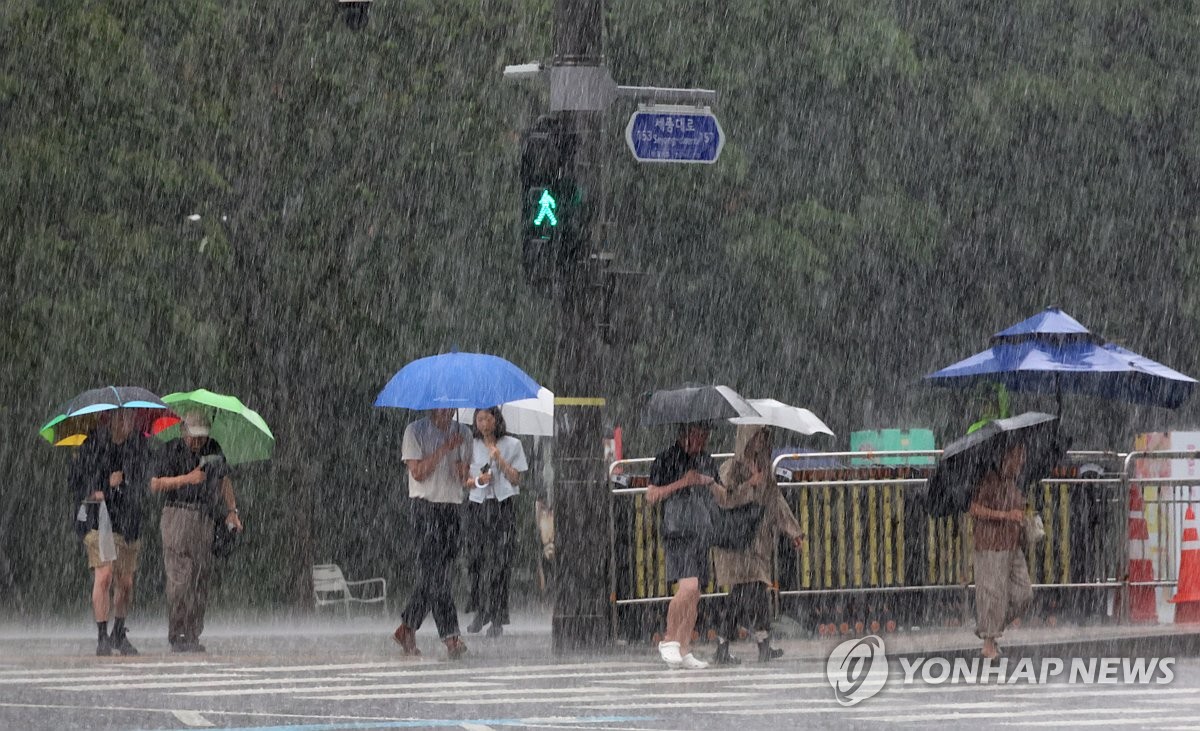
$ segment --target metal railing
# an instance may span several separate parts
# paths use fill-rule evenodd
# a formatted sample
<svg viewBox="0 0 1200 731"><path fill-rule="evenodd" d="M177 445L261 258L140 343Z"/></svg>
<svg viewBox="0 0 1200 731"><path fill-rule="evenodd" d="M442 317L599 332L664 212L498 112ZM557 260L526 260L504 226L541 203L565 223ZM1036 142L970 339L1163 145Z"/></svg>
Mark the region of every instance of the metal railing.
<svg viewBox="0 0 1200 731"><path fill-rule="evenodd" d="M779 599L967 591L973 586L971 561L972 527L967 517L929 518L925 501L929 477L940 450L786 454L773 460L776 473L787 460L813 465L792 471L793 477L778 483L809 540L786 571L776 553L773 580ZM1029 507L1041 515L1048 531L1045 541L1027 556L1035 589L1098 590L1112 597L1119 617L1128 618L1130 586L1170 587L1179 581L1173 552L1178 548L1183 500L1171 486L1200 486L1200 478L1145 477L1134 473L1141 460L1200 457L1200 452L1174 451L1131 452L1083 451L1067 453L1068 471L1041 480ZM612 493L609 514L610 588L615 633L621 607L669 602L671 589L666 584L658 525L660 508L644 503L645 487L636 484L653 461L652 457L614 461L608 469ZM1131 485L1150 488L1143 497L1160 553L1152 581L1130 581L1129 498ZM924 457L926 464L841 464L840 460L910 460ZM1102 471L1095 477L1078 476L1078 467L1085 462L1101 463ZM713 580L702 591L707 599L726 594ZM733 455L717 454L718 461Z"/></svg>

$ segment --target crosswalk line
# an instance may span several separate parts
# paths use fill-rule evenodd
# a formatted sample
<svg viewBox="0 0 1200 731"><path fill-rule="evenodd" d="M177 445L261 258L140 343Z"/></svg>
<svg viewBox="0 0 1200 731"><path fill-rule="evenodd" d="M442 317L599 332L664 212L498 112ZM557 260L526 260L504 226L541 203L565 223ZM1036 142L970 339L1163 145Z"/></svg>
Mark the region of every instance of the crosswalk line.
<svg viewBox="0 0 1200 731"><path fill-rule="evenodd" d="M879 709L859 709L876 715L864 715L858 720L867 721L877 721L917 723L924 723L938 721L950 721L969 722L973 720L1039 718L1080 716L1107 712L1096 708L1070 709L1047 707L1034 709L1006 704L1006 710L993 712L989 711L974 713L969 712L963 713L954 712L948 713L925 713L905 715L887 714L879 715ZM1163 709L1153 708L1131 708L1125 707L1120 709L1120 715L1143 715L1161 713ZM1107 723L1112 724L1114 720L1110 715Z"/></svg>
<svg viewBox="0 0 1200 731"><path fill-rule="evenodd" d="M568 688L527 688L507 687L482 689L461 699L446 699L446 693L437 690L402 693L356 693L337 695L308 695L302 697L315 699L330 700L405 699L456 702L461 700L465 703L487 703L494 697L503 699L509 696L532 695L550 695L575 693L614 694L623 694L618 697L628 697L627 689L610 687Z"/></svg>
<svg viewBox="0 0 1200 731"><path fill-rule="evenodd" d="M431 688L436 688L453 690L462 688L471 689L502 685L504 683L472 680L456 682L441 681L425 683L348 684L336 686L300 687L279 687L269 688L261 687L239 688L221 688L209 690L179 691L170 694L174 696L206 697L215 696L240 696L278 694L322 693L322 692L378 690L397 690ZM323 681L327 679L318 678L312 680ZM345 681L351 683L352 678Z"/></svg>
<svg viewBox="0 0 1200 731"><path fill-rule="evenodd" d="M294 683L352 682L354 678L344 677L284 678L257 678L240 676L236 679L228 679L229 675L223 675L225 679L217 680L154 682L143 682L108 684L91 683L80 686L49 686L55 690L85 691L114 691L140 689L145 690L149 689L166 690L178 688L213 687L212 688ZM108 677L105 682L112 681Z"/></svg>
<svg viewBox="0 0 1200 731"><path fill-rule="evenodd" d="M470 675L483 673L498 674L510 673L515 677L526 677L529 673L595 670L602 676L602 669L609 668L619 669L632 667L629 662L590 662L573 664L552 664L525 666L516 665L502 666L457 666L448 668L436 666L390 671L378 671L354 673L356 675L366 677L386 677L416 675L427 676L441 676ZM658 669L664 672L670 672L660 664L644 663L646 670Z"/></svg>
<svg viewBox="0 0 1200 731"><path fill-rule="evenodd" d="M409 663L398 661L381 662L348 663L338 664L292 665L258 666L245 666L245 670L254 672L269 673L328 671L368 670L375 668L398 667Z"/></svg>
<svg viewBox="0 0 1200 731"><path fill-rule="evenodd" d="M499 698L472 698L431 700L426 702L438 705L502 705L542 703L575 704L570 707L585 710L619 710L623 708L653 708L662 705L672 705L667 701L684 697L677 693L645 694L638 694L637 698L646 699L662 699L661 702L649 703L641 705L629 703L630 695L626 692L604 696L597 696L582 694L586 689L573 688L559 690L579 694L561 696L529 697L529 690L523 690L524 695L514 693L515 697ZM753 699L759 703L771 702L771 698L758 693L721 691L696 695L696 704L714 702L710 699L726 699L743 698L743 703Z"/></svg>
<svg viewBox="0 0 1200 731"><path fill-rule="evenodd" d="M659 677L652 677L641 680L630 680L624 679L610 681L615 683L642 684L701 683L742 681L755 682L762 680L786 680L823 679L827 676L823 673L775 673L754 675L735 671L721 672L707 671L664 671ZM829 684L825 680L824 685Z"/></svg>
<svg viewBox="0 0 1200 731"><path fill-rule="evenodd" d="M247 677L243 672L230 670L225 672L203 673L137 674L123 675L106 675L94 680L89 677L82 685L62 686L50 685L53 689L70 690L94 690L138 687L139 681L157 681L161 679L180 679L176 682L183 684L198 681L215 682L215 679L227 679L233 677ZM61 683L72 681L74 677L57 677L50 679L37 679L31 680L0 678L0 684Z"/></svg>

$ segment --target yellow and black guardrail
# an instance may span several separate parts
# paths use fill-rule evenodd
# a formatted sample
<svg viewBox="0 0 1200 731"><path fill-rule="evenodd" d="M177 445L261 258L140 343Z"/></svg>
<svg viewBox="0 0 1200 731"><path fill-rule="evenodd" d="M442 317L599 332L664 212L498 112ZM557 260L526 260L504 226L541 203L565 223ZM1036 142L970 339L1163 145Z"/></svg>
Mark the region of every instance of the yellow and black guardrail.
<svg viewBox="0 0 1200 731"><path fill-rule="evenodd" d="M930 518L926 502L926 489L933 465L871 465L797 470L779 486L807 537L804 547L797 552L783 541L777 551L774 587L782 604L803 604L808 613L846 625L894 615L903 621L934 622L939 614L961 622L970 598L964 594L973 581L970 521L963 516ZM1120 477L1080 479L1077 465L1060 469L1033 489L1030 509L1041 514L1047 537L1028 557L1031 580L1038 589L1105 590L1121 585L1124 541L1118 536L1127 515ZM666 583L663 545L659 530L661 506L649 506L644 499L647 472L652 458L615 461L609 469L613 497L611 536L613 624L619 632L625 610L649 607L669 600L672 588ZM940 451L781 455L777 460L810 460L812 464L896 456L936 456ZM703 589L706 597L721 596L726 589L713 582ZM916 609L917 617L900 617L900 603ZM1046 599L1051 612L1064 601L1063 597ZM657 620L641 617L641 624L655 624ZM713 455L719 461L733 455Z"/></svg>

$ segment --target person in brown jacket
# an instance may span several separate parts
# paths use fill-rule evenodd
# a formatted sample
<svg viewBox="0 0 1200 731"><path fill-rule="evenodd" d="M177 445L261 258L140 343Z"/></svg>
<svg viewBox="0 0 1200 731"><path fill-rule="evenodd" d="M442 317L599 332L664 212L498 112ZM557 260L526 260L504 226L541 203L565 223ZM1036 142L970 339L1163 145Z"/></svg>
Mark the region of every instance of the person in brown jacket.
<svg viewBox="0 0 1200 731"><path fill-rule="evenodd" d="M712 661L717 664L736 664L741 661L730 654L728 641L736 638L740 621L752 630L759 649L759 660L763 662L780 657L783 651L770 646L771 610L768 591L772 578L772 564L778 534L785 534L798 549L804 540L801 528L788 506L772 473L772 438L768 427L756 425L738 426L734 458L723 464L720 470L721 480L711 488L720 507L730 509L756 502L764 508L754 540L741 551L713 548L718 585L730 587L722 608L717 650Z"/></svg>
<svg viewBox="0 0 1200 731"><path fill-rule="evenodd" d="M1019 443L1007 450L996 465L987 472L979 484L969 508L969 513L974 521L974 575L976 588L977 636L983 640L982 657L993 658L1000 654L998 642L1005 628L1025 612L1032 600L1032 590L1022 542L1026 500L1018 482L1026 461L1026 447Z"/></svg>

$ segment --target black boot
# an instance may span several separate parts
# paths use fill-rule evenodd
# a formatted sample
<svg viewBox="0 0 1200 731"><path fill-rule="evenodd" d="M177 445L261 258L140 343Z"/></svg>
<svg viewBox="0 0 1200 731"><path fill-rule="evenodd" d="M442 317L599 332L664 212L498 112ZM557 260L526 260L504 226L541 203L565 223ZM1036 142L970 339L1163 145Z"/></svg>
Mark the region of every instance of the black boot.
<svg viewBox="0 0 1200 731"><path fill-rule="evenodd" d="M109 637L107 629L107 622L97 622L98 639L97 650L96 652L97 656L108 656L112 654L113 650Z"/></svg>
<svg viewBox="0 0 1200 731"><path fill-rule="evenodd" d="M712 664L719 665L739 665L742 661L738 658L731 655L728 642L721 642L719 641L715 652L712 659Z"/></svg>
<svg viewBox="0 0 1200 731"><path fill-rule="evenodd" d="M770 637L758 642L759 656L758 655L759 662L766 662L781 657L784 653L782 649L772 648L770 645Z"/></svg>
<svg viewBox="0 0 1200 731"><path fill-rule="evenodd" d="M135 656L139 654L135 647L128 641L124 619L118 616L115 621L110 641L111 647L124 656Z"/></svg>
<svg viewBox="0 0 1200 731"><path fill-rule="evenodd" d="M467 626L467 632L473 634L479 633L486 622L485 613L481 611L477 612L471 623Z"/></svg>
<svg viewBox="0 0 1200 731"><path fill-rule="evenodd" d="M119 636L115 631L110 641L111 647L123 656L136 656L139 654L136 648L130 643L124 630L122 629Z"/></svg>

